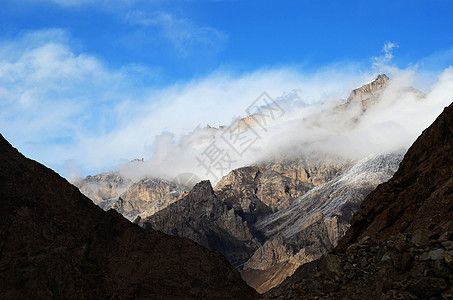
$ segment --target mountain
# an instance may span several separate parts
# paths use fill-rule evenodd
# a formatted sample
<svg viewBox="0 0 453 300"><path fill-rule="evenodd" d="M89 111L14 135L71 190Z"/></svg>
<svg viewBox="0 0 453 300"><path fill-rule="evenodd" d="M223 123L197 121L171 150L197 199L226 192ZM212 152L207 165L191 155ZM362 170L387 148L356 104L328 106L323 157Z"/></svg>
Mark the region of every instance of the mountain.
<svg viewBox="0 0 453 300"><path fill-rule="evenodd" d="M379 184L389 179L397 169L403 155L402 153L393 153L368 157L353 164L344 171L330 180L312 189L296 200L292 205L258 221L255 227L264 237L266 241L245 264L241 272L244 279L250 285L260 292L264 292L281 283L286 277L291 275L301 265L317 259L335 245L348 229L353 213L357 211L363 199Z"/></svg>
<svg viewBox="0 0 453 300"><path fill-rule="evenodd" d="M185 197L173 204L149 217L139 221L139 224L145 228L150 228L170 234L189 238L210 249L215 249L223 253L234 266L239 265L249 258L260 245L259 241L253 234L247 223L232 208L228 208L226 204L216 197L209 181L202 181L196 185Z"/></svg>
<svg viewBox="0 0 453 300"><path fill-rule="evenodd" d="M347 299L453 299L453 111L453 104L449 105L428 129L424 131L407 152L398 170L389 181L380 185L367 196L352 219L351 227L335 248L315 262L299 267L295 274L278 287L266 294L267 298L292 298L315 299L324 298Z"/></svg>
<svg viewBox="0 0 453 300"><path fill-rule="evenodd" d="M224 254L233 266L240 267L252 257L257 249L261 247L267 239L256 227L257 222L266 217L271 215L281 207L288 207L292 202L315 186L332 179L345 168L343 164L332 165L328 163L318 164L301 159L297 159L263 164L240 168L232 171L221 179L213 190L209 181L204 181L198 184L184 197L165 208L146 218L140 219L137 223L146 228L152 228L166 233L189 238L208 248L217 250Z"/></svg>
<svg viewBox="0 0 453 300"><path fill-rule="evenodd" d="M79 188L82 193L91 199L99 206L106 211L110 209L114 209L120 213L126 218L131 221L135 220L139 215L144 218L166 207L170 204L178 200L188 189L188 188L179 184L158 178L146 178L136 181L132 181L132 179L122 176L117 172L107 172L91 176L87 176L86 178L73 180L73 184Z"/></svg>
<svg viewBox="0 0 453 300"><path fill-rule="evenodd" d="M142 184L106 173L86 178L79 186L91 197L104 199L98 204L105 209L113 208L131 220L138 215L136 222L142 226L160 230L166 233L189 238L210 249L218 250L238 269L248 284L260 292L265 292L281 283L287 276L291 276L298 267L317 259L337 244L349 227L352 216L358 209L362 201L377 185L388 180L398 168L403 156L402 152L374 154L360 159L333 156L322 152L304 151L311 148L308 143L298 150L283 151L249 165L235 169L221 178L214 188L207 182L202 183L188 195L182 192L184 188L176 186L170 189L170 183L161 179L159 186ZM361 118L369 117L368 113L377 113L372 110L393 80L381 73L375 80L352 91L347 99L326 106L305 118L295 116L297 125L315 129L321 123L330 123L340 136L360 127ZM255 125L253 115L240 120L244 130ZM115 198L106 198L103 194L112 197L112 193L105 193L106 187L116 189ZM100 178L99 189L90 185L91 181ZM221 132L225 127L215 128L208 126L208 131ZM116 185L127 181L126 187L121 189ZM410 92L422 96L421 92L409 88ZM165 196L173 190L174 199ZM154 194L145 201L146 194ZM137 193L137 186L141 186L141 192ZM159 179L150 179L155 183Z"/></svg>
<svg viewBox="0 0 453 300"><path fill-rule="evenodd" d="M146 230L131 223L113 210L105 212L86 197L76 188L51 170L23 156L0 135L0 263L1 299L53 298L58 299L198 299L202 298L217 299L254 299L258 295L242 281L239 274L221 254L207 250L188 239L170 236L150 229Z"/></svg>
<svg viewBox="0 0 453 300"><path fill-rule="evenodd" d="M235 169L225 176L216 184L215 189L217 195L226 203L231 203L230 206L234 206L237 202L241 203L249 199L258 199L274 212L290 206L294 200L300 197L313 188L330 180L342 172L348 166L348 162L336 159L332 159L327 156L311 155L306 157L275 159L259 163L251 166ZM262 212L259 216L265 216Z"/></svg>
<svg viewBox="0 0 453 300"><path fill-rule="evenodd" d="M379 98L387 86L390 80L388 76L384 74L379 74L375 80L358 88L353 90L345 103L349 104L353 102L359 102L364 109L365 109L374 104L379 100Z"/></svg>

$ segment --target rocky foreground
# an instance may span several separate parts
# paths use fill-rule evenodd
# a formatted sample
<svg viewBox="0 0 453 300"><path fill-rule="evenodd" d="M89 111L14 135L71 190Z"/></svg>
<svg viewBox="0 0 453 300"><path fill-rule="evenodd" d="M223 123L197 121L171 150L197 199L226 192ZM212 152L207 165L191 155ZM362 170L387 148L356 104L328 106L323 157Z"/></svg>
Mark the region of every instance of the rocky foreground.
<svg viewBox="0 0 453 300"><path fill-rule="evenodd" d="M339 242L338 246L316 261L303 265L288 279L265 295L266 298L325 299L453 299L453 112L453 103L436 120L416 141L410 148L392 179L381 185L366 197L359 210L353 217L351 227Z"/></svg>
<svg viewBox="0 0 453 300"><path fill-rule="evenodd" d="M150 229L146 230L129 222L118 213L112 210L105 212L53 171L23 156L0 135L0 299L182 299L254 299L259 295L242 281L239 274L220 253L213 252L188 239L167 235Z"/></svg>

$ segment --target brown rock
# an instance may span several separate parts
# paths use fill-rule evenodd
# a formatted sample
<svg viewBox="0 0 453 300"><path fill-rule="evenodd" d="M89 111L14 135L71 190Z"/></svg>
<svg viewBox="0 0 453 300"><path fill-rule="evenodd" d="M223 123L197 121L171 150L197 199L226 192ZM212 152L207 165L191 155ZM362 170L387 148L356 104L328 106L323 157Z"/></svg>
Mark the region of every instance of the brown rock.
<svg viewBox="0 0 453 300"><path fill-rule="evenodd" d="M413 293L420 298L424 298L440 294L444 290L448 287L444 279L440 278L426 277L428 278L422 278L418 280L412 284L408 286L408 290Z"/></svg>
<svg viewBox="0 0 453 300"><path fill-rule="evenodd" d="M324 281L323 284L323 292L328 293L333 292L339 289L339 284L335 282L329 281Z"/></svg>
<svg viewBox="0 0 453 300"><path fill-rule="evenodd" d="M403 273L409 270L410 270L411 266L412 266L413 260L412 255L408 252L406 252L402 254L400 264L400 271Z"/></svg>
<svg viewBox="0 0 453 300"><path fill-rule="evenodd" d="M318 269L319 271L327 276L334 278L336 276L340 276L342 273L341 259L337 256L332 254L326 254L321 257L318 261Z"/></svg>

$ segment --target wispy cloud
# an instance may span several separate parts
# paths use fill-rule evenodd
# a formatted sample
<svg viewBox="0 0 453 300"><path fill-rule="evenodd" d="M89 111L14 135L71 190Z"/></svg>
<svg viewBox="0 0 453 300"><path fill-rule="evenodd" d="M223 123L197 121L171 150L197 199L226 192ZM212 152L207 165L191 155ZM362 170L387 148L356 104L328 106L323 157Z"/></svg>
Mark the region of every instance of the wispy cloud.
<svg viewBox="0 0 453 300"><path fill-rule="evenodd" d="M385 43L382 49L382 54L381 56L373 57L373 67L378 68L378 69L384 67L384 66L388 66L394 57L393 52L394 49L400 47L395 43L390 41Z"/></svg>
<svg viewBox="0 0 453 300"><path fill-rule="evenodd" d="M113 130L118 114L114 109L115 105L119 102L134 94L132 84L128 80L127 73L122 70L110 70L101 62L92 56L81 53L77 54L72 51L67 43L68 35L64 30L52 29L54 30L34 31L24 33L14 42L0 42L0 126L5 134L13 140L18 142L24 151L38 158L37 153L44 154L48 145L66 143L69 147L84 137ZM61 160L62 153L54 153ZM45 154L39 158L48 161Z"/></svg>
<svg viewBox="0 0 453 300"><path fill-rule="evenodd" d="M58 5L63 7L70 8L85 6L98 7L105 9L111 8L115 6L128 7L140 2L145 2L142 0L20 0L25 2L40 3L49 3Z"/></svg>
<svg viewBox="0 0 453 300"><path fill-rule="evenodd" d="M71 49L67 32L60 30L26 32L14 41L0 43L0 125L3 134L26 154L62 171L66 160L75 160L84 172L96 171L135 157L150 157L149 149L157 135L165 131L174 132L176 140L183 134L207 123L216 126L229 123L232 119L242 114L249 103L257 97L264 89L272 95L280 95L298 88L300 96L310 102L315 102L330 95L346 94L346 88L351 88L363 80L361 74L346 74L333 69L309 76L290 68L256 70L242 75L220 70L204 78L158 88L144 88L139 81L142 75L139 67L130 72L127 68L113 69L89 54L76 53ZM317 86L322 88L322 92L315 91Z"/></svg>
<svg viewBox="0 0 453 300"><path fill-rule="evenodd" d="M306 72L290 67L254 70L247 73L237 73L220 69L206 77L167 86L145 88L140 80L150 71L142 66L134 66L132 71L126 66L115 70L89 53L77 53L70 45L70 37L65 30L50 30L26 32L15 40L0 42L0 127L3 135L27 155L42 162L68 176L69 168L78 169L83 174L109 169L131 159L143 157L149 161L142 173L171 177L179 172L192 171L196 156L203 150L212 133L202 129L207 123L214 126L227 125L235 118L246 115L246 109L264 90L274 97L295 97L298 104L286 116L285 123L272 129L240 163L240 165L251 163L263 155L281 151L280 147L310 143L318 149L336 149L340 152L360 153L383 145L408 144L435 116L444 104L452 100L453 70L448 68L429 87L427 100L420 102L409 94L398 97L398 87L414 84L420 75L414 70L393 69L396 75L394 89L390 89L383 107L369 114L365 122L353 132L341 132L340 120L332 117L314 118L316 112L323 108L319 103L335 101L348 96L350 90L373 78L373 70L359 70L355 65L339 64L328 66L317 72Z"/></svg>
<svg viewBox="0 0 453 300"><path fill-rule="evenodd" d="M224 132L207 128L199 128L179 138L169 133L158 136L151 148L153 156L143 164L126 164L119 170L125 175L134 178L153 176L171 179L183 172L191 172L202 178L209 179L214 183L222 176L232 169L277 157L297 157L303 154L317 153L352 159L359 159L371 155L407 149L416 138L439 115L443 108L453 102L453 68L448 68L438 75L437 82L430 87L430 92L421 99L419 93L409 88L415 81L417 74L412 70L400 70L391 82L376 104L363 113L359 102L353 103L346 109L338 109L338 99L327 100L323 103L316 102L309 105L303 105L299 96L297 100L299 105L286 108L286 113L282 118L268 126L265 131L255 128L259 136L250 148L240 155L235 154L234 149L223 144L220 135ZM209 157L213 152L227 154L224 160L209 166Z"/></svg>
<svg viewBox="0 0 453 300"><path fill-rule="evenodd" d="M147 13L143 11L136 10L127 14L126 19L133 24L138 24L145 27L156 27L162 30L163 35L178 51L180 55L185 56L194 51L199 51L201 47L216 52L223 50L227 41L227 35L219 30L208 26L201 26L186 18L178 18L169 13L163 12Z"/></svg>

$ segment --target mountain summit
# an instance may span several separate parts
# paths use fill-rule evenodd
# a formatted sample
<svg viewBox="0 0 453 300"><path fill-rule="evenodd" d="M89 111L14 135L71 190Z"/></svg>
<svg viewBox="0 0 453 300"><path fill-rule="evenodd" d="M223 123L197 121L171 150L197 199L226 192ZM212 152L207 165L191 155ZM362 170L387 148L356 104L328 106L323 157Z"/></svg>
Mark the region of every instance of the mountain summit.
<svg viewBox="0 0 453 300"><path fill-rule="evenodd" d="M364 85L352 91L346 102L348 104L355 101L359 101L361 103L362 107L366 108L370 105L374 104L379 98L381 94L387 86L390 80L388 76L384 74L381 74L376 77L376 79L371 82Z"/></svg>

